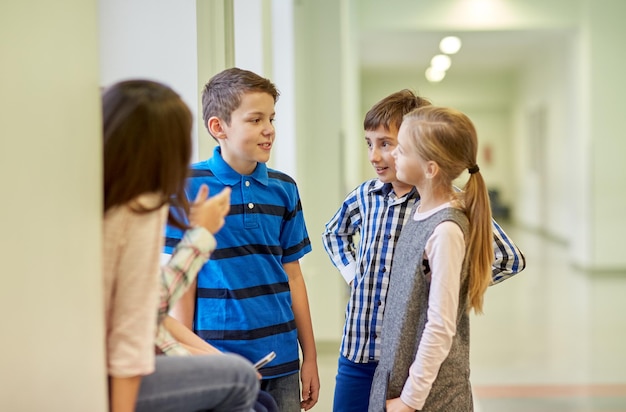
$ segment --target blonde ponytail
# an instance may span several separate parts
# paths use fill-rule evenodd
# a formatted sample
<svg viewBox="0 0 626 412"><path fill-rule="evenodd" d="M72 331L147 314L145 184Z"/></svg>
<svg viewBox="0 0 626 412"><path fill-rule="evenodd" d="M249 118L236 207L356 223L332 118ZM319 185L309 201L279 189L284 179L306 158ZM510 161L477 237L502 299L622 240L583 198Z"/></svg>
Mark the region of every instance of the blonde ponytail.
<svg viewBox="0 0 626 412"><path fill-rule="evenodd" d="M469 289L468 310L474 309L476 313L483 313L483 300L484 294L491 281L491 276L493 257L493 246L490 201L485 183L481 174L477 172L471 173L463 191L465 211L470 223L466 258L469 263Z"/></svg>

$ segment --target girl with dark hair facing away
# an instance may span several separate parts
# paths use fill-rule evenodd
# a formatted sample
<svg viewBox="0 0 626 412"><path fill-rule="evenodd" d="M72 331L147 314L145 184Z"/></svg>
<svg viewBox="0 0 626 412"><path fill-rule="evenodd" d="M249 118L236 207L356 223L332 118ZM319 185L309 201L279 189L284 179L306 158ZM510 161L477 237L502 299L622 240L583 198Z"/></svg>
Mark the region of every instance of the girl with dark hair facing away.
<svg viewBox="0 0 626 412"><path fill-rule="evenodd" d="M143 80L118 82L103 92L104 178L103 271L104 280L107 370L109 379L109 405L111 411L250 411L257 396L259 385L257 375L250 362L237 355L223 354L196 356L155 356L156 329L161 329L162 319L158 316L161 275L160 258L166 221L191 232L197 229L212 237L207 228L215 232L222 227L227 210L230 192L226 191L208 200L206 191L193 202L197 210L212 209L210 222L199 228L189 228L167 213L171 203L187 213L189 206L184 201L184 186L192 151L191 136L192 116L187 106L173 90L159 83Z"/></svg>
<svg viewBox="0 0 626 412"><path fill-rule="evenodd" d="M469 375L469 310L482 313L484 293L491 281L491 264L493 257L491 214L487 189L476 162L478 142L474 125L465 114L450 108L427 106L415 110L405 115L398 134L398 146L393 150L398 179L416 186L421 197L400 235L393 261L382 331L382 352L371 389L369 411L473 411ZM452 183L466 170L470 173L464 189L458 192Z"/></svg>

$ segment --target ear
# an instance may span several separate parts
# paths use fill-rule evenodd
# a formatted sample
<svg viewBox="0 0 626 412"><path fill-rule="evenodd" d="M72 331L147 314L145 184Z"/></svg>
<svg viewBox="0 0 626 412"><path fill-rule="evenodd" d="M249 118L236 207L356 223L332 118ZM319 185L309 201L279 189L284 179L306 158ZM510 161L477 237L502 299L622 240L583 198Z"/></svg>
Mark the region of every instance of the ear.
<svg viewBox="0 0 626 412"><path fill-rule="evenodd" d="M431 179L435 177L438 173L439 171L439 167L437 163L433 161L428 161L426 164L425 171L425 175L426 177Z"/></svg>
<svg viewBox="0 0 626 412"><path fill-rule="evenodd" d="M207 127L211 135L217 139L225 139L226 135L222 125L222 120L215 116L211 116L207 121Z"/></svg>

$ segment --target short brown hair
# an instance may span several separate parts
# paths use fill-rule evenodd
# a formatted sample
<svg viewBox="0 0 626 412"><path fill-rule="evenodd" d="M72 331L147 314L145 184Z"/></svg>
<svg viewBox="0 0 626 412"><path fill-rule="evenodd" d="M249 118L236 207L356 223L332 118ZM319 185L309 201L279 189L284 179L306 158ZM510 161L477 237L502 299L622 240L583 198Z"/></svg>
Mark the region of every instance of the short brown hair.
<svg viewBox="0 0 626 412"><path fill-rule="evenodd" d="M169 201L188 209L184 189L192 151L191 133L192 123L192 113L176 92L163 84L146 80L130 80L117 83L106 89L102 96L103 114L104 196L104 212L114 206L124 204L144 193L155 192L162 194L163 200L158 208ZM170 221L175 224L179 223L170 216ZM137 210L141 212L149 210Z"/></svg>
<svg viewBox="0 0 626 412"><path fill-rule="evenodd" d="M417 108L425 106L431 105L430 101L417 95L409 89L403 89L384 98L372 106L372 107L367 113L364 120L364 130L371 131L378 129L380 126L384 126L386 130L390 130L392 126L399 130L404 115Z"/></svg>
<svg viewBox="0 0 626 412"><path fill-rule="evenodd" d="M208 123L209 118L216 116L230 125L231 119L231 114L238 108L241 103L242 94L253 92L265 92L272 96L275 102L278 100L280 93L272 82L268 79L262 77L251 71L235 68L226 69L212 77L204 87L202 93L202 106L204 125L208 128Z"/></svg>

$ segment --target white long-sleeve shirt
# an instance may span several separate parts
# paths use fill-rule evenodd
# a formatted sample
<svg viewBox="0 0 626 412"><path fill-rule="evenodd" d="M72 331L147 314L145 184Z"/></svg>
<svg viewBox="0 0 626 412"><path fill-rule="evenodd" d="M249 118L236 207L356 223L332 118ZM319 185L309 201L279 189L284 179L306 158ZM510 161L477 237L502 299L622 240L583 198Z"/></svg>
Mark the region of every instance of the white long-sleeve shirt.
<svg viewBox="0 0 626 412"><path fill-rule="evenodd" d="M465 252L465 243L463 234L459 226L453 222L447 221L438 225L426 243L424 259L428 260L431 271L431 282L428 307L428 318L415 359L409 370L409 376L402 391L401 398L404 403L418 410L423 407L441 365L448 355L456 329L459 300L460 278ZM446 203L425 213L421 213L417 210L412 218L416 220L423 220L442 209L450 207L450 203Z"/></svg>

